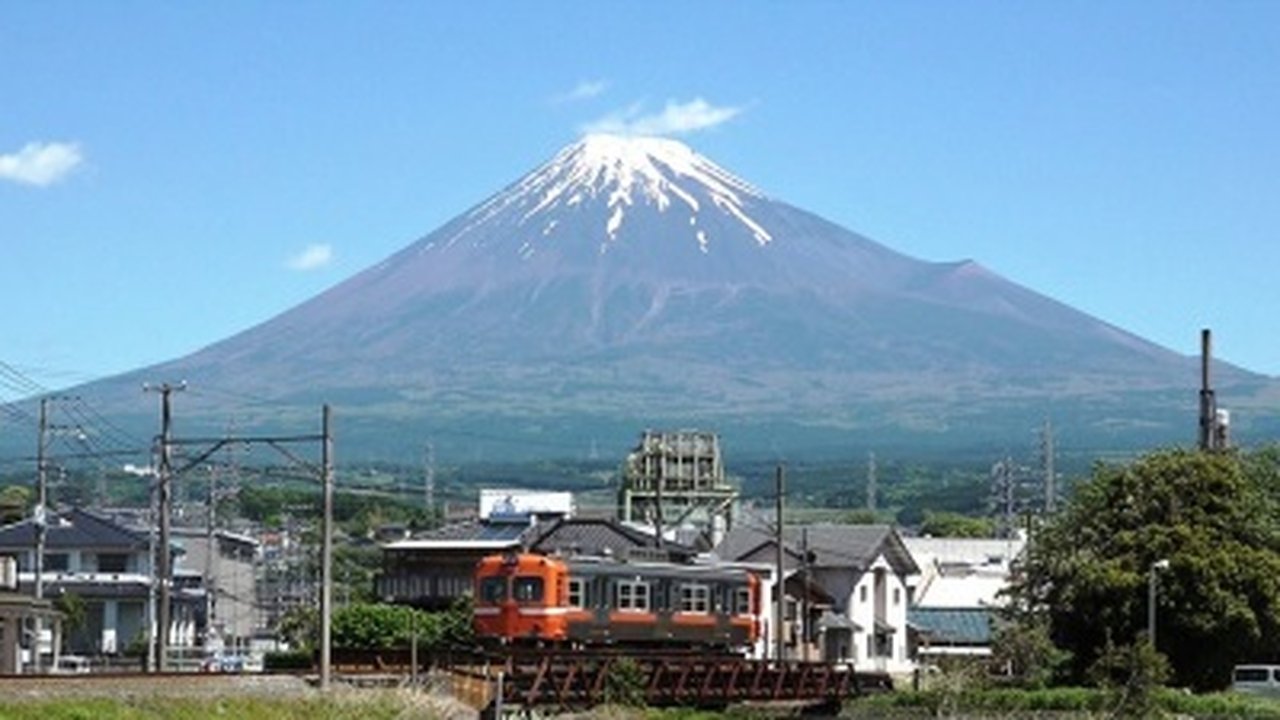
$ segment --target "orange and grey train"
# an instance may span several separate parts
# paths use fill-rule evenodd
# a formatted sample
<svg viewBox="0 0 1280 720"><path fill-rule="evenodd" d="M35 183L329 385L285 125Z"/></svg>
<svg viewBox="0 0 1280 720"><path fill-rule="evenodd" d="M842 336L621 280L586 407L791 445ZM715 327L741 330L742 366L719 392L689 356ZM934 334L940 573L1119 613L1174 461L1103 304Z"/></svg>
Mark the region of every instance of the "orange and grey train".
<svg viewBox="0 0 1280 720"><path fill-rule="evenodd" d="M474 630L483 643L564 645L569 647L605 645L667 647L702 647L737 651L757 641L760 604L760 580L746 570L701 566L585 559L565 559L525 553L487 556L476 565Z"/></svg>

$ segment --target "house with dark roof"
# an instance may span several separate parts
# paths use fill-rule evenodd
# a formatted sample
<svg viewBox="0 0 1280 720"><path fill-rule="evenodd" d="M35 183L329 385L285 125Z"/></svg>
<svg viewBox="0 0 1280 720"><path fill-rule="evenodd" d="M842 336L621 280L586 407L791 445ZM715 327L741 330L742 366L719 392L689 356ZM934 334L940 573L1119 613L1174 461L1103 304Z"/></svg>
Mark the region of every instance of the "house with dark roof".
<svg viewBox="0 0 1280 720"><path fill-rule="evenodd" d="M821 659L831 662L852 662L860 668L906 674L913 668L907 644L907 610L910 603L909 579L920 572L895 529L887 525L839 525L784 526L781 594L784 611L780 631L784 656L788 659ZM712 553L722 561L756 569L764 579L766 597L777 603L779 583L774 579L778 546L775 535L759 526L741 524L730 531ZM770 612L761 620L767 635L761 649L768 657L777 656L776 617Z"/></svg>
<svg viewBox="0 0 1280 720"><path fill-rule="evenodd" d="M47 520L42 578L44 596L51 599L74 593L84 601L87 612L83 626L68 629L67 651L88 655L111 655L122 653L130 644L147 640L152 567L149 536L84 510L69 509L50 513ZM36 528L32 518L0 528L0 553L17 558L19 592L34 595L35 577L34 568ZM172 616L175 629L195 624L198 607L175 594Z"/></svg>

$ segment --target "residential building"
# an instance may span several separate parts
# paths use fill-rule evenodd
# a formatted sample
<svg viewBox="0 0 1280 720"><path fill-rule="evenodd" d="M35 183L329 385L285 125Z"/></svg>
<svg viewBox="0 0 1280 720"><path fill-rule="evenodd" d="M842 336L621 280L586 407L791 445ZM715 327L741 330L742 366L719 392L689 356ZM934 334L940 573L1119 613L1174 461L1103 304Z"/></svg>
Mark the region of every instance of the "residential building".
<svg viewBox="0 0 1280 720"><path fill-rule="evenodd" d="M199 628L200 644L213 648L247 648L258 627L258 605L256 593L256 572L261 545L255 538L225 530L217 530L211 533L205 528L179 527L172 530L173 543L182 549L182 572L197 575L200 597L205 603L203 622Z"/></svg>
<svg viewBox="0 0 1280 720"><path fill-rule="evenodd" d="M45 599L73 593L83 599L87 612L84 625L67 629L66 647L69 652L90 655L114 655L122 653L132 644L144 643L148 636L152 581L152 538L85 510L72 509L48 513L42 579ZM35 524L29 519L0 528L0 553L17 558L20 592L34 595ZM200 609L187 594L175 593L173 599L171 637L180 638L187 634L181 629L190 627Z"/></svg>
<svg viewBox="0 0 1280 720"><path fill-rule="evenodd" d="M908 537L904 541L921 572L911 580L913 602L908 612L912 657L923 663L932 663L943 657L985 657L990 656L995 614L1006 601L1002 593L1011 583L1013 564L1025 550L1025 539L1016 537L1003 539Z"/></svg>
<svg viewBox="0 0 1280 720"><path fill-rule="evenodd" d="M784 610L781 631L783 658L850 662L862 669L904 674L913 668L907 645L908 580L919 572L897 531L886 525L821 525L784 526L781 599ZM776 575L777 541L774 534L759 526L738 525L712 553L721 561L755 569L762 575L767 606L776 607L779 597ZM761 619L767 635L760 650L768 657L777 657L778 636L773 612Z"/></svg>

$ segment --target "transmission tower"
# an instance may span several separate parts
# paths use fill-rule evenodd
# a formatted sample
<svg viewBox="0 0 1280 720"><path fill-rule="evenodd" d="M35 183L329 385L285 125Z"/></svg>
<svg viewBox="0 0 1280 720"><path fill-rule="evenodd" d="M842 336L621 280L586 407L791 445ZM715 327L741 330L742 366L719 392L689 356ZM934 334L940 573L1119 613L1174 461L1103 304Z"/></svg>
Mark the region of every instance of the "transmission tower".
<svg viewBox="0 0 1280 720"><path fill-rule="evenodd" d="M866 504L869 511L874 513L877 509L877 465L874 451L868 453L867 475Z"/></svg>

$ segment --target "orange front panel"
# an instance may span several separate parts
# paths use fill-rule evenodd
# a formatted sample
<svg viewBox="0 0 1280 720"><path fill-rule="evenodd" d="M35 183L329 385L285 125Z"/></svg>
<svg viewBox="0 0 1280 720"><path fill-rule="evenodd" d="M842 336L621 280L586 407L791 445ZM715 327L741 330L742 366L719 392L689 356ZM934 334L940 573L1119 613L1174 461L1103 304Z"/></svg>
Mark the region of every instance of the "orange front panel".
<svg viewBox="0 0 1280 720"><path fill-rule="evenodd" d="M473 626L480 637L508 640L538 639L545 640L563 640L566 634L564 598L566 591L567 568L562 561L534 554L509 554L485 557L476 565L476 601ZM481 592L487 585L492 589L488 592Z"/></svg>

